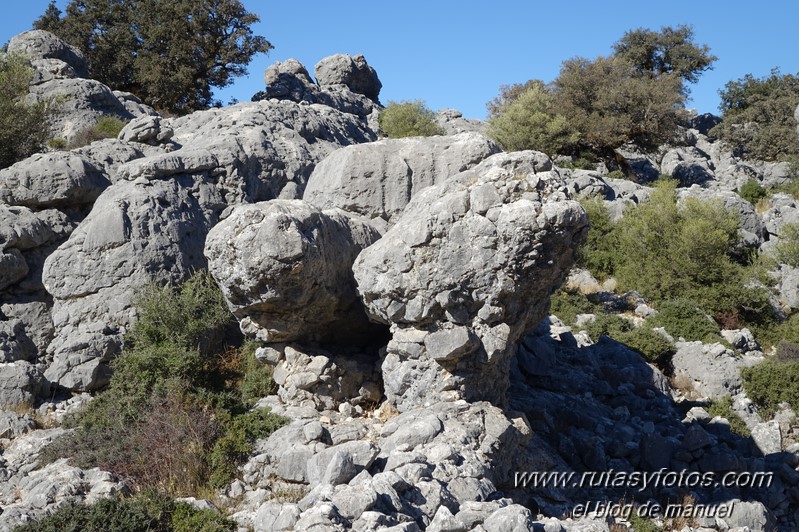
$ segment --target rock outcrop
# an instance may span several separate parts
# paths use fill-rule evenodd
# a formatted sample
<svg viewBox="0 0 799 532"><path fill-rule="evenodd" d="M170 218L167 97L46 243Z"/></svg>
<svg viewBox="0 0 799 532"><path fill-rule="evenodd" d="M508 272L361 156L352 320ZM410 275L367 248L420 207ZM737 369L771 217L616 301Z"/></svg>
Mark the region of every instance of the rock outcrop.
<svg viewBox="0 0 799 532"><path fill-rule="evenodd" d="M487 157L500 151L499 147L489 139L474 132L450 136L445 136L391 139L351 146L338 150L320 162L309 179L303 198L310 203L324 209L336 207L371 218L392 222L404 209L412 197L420 190L431 185L441 183L454 175L476 165Z"/></svg>
<svg viewBox="0 0 799 532"><path fill-rule="evenodd" d="M587 233L587 217L577 202L570 200L560 176L535 152L499 154L441 184L424 189L413 198L396 223L380 240L360 254L354 267L358 287L372 319L392 325L392 338L382 367L387 398L402 411L417 405L461 397L471 401L484 399L499 405L505 405L510 361L514 355L518 338L547 314L549 293L573 264L575 250Z"/></svg>

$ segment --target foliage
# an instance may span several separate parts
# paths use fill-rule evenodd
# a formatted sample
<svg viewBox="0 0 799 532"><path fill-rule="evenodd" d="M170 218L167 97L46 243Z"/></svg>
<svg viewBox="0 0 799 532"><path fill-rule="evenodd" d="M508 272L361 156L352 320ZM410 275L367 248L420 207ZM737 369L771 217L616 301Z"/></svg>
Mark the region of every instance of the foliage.
<svg viewBox="0 0 799 532"><path fill-rule="evenodd" d="M799 362L799 345L793 342L782 340L777 346L775 355L775 359L781 362Z"/></svg>
<svg viewBox="0 0 799 532"><path fill-rule="evenodd" d="M780 402L787 402L795 412L799 407L799 362L781 362L774 360L768 359L758 365L741 369L741 374L745 391L747 395L763 412L767 416L771 416L777 411Z"/></svg>
<svg viewBox="0 0 799 532"><path fill-rule="evenodd" d="M52 108L47 102L27 103L25 99L29 92L29 84L33 77L34 73L27 60L17 55L5 55L0 57L0 169L7 167L38 152L43 150L51 136L48 124L53 113Z"/></svg>
<svg viewBox="0 0 799 532"><path fill-rule="evenodd" d="M546 84L540 80L532 79L522 83L514 84L510 85L506 84L501 86L499 90L499 95L486 104L489 119L493 118L502 112L503 108L517 100L519 96L531 89L535 89L539 87L545 87Z"/></svg>
<svg viewBox="0 0 799 532"><path fill-rule="evenodd" d="M436 122L434 112L428 108L424 102L420 100L398 102L390 101L386 107L381 111L378 119L381 130L390 138L443 135L444 131Z"/></svg>
<svg viewBox="0 0 799 532"><path fill-rule="evenodd" d="M247 458L252 451L254 440L267 436L286 423L284 419L271 413L268 409L257 409L236 417L230 421L225 435L216 441L208 459L211 470L209 481L210 486L217 489L226 485L235 475L237 465Z"/></svg>
<svg viewBox="0 0 799 532"><path fill-rule="evenodd" d="M796 133L796 123L793 117L799 102L799 75L780 74L779 69L773 69L770 75L762 78L756 78L750 74L736 80L728 82L720 92L721 100L720 109L723 114L723 120L710 131L711 135L723 140L731 146L737 156L772 161L787 161L799 157L799 140Z"/></svg>
<svg viewBox="0 0 799 532"><path fill-rule="evenodd" d="M199 510L189 504L176 502L162 494L151 490L147 490L131 498L102 499L91 505L69 501L62 505L53 513L37 521L16 527L14 532L139 532L145 530L153 532L183 532L196 531L211 532L233 531L237 529L234 522L211 510Z"/></svg>
<svg viewBox="0 0 799 532"><path fill-rule="evenodd" d="M551 155L562 152L577 141L579 137L578 133L569 127L564 116L556 112L552 95L542 82L536 81L525 84L525 89L519 94L508 94L500 96L499 101L506 100L506 102L494 110L493 115L489 120L487 134L496 141L505 151L518 151L532 149L544 152Z"/></svg>
<svg viewBox="0 0 799 532"><path fill-rule="evenodd" d="M634 142L644 148L653 147L673 138L678 124L684 112L683 108L685 97L682 91L682 79L674 74L657 75L647 72L639 72L633 65L617 57L599 57L592 61L579 57L565 61L557 78L553 84L554 106L565 119L569 128L579 133L578 147L589 149L607 158L610 152L628 142Z"/></svg>
<svg viewBox="0 0 799 532"><path fill-rule="evenodd" d="M793 223L786 223L779 228L779 239L774 248L774 255L777 262L786 264L792 267L799 267L799 224Z"/></svg>
<svg viewBox="0 0 799 532"><path fill-rule="evenodd" d="M256 359L254 354L256 346L254 343L247 343L240 351L240 370L242 375L239 386L239 390L243 402L247 405L251 405L260 399L269 395L274 395L277 391L277 386L272 377L272 367Z"/></svg>
<svg viewBox="0 0 799 532"><path fill-rule="evenodd" d="M662 532L663 529L657 525L654 521L638 514L638 510L630 512L629 520L632 527L635 532Z"/></svg>
<svg viewBox="0 0 799 532"><path fill-rule="evenodd" d="M719 399L713 400L707 408L707 413L714 417L718 416L728 420L730 424L730 430L734 433L746 438L751 437L751 432L743 420L732 408L732 399L728 396L724 396Z"/></svg>
<svg viewBox="0 0 799 532"><path fill-rule="evenodd" d="M615 272L619 257L618 231L616 231L616 225L611 221L609 211L602 198L594 197L579 200L589 217L589 230L587 238L583 246L578 250L577 259L577 265L590 271L599 279L603 279L609 277Z"/></svg>
<svg viewBox="0 0 799 532"><path fill-rule="evenodd" d="M127 121L111 116L104 116L100 118L95 126L84 129L78 132L67 147L72 149L88 145L95 141L110 138L116 138L122 129L127 125Z"/></svg>
<svg viewBox="0 0 799 532"><path fill-rule="evenodd" d="M600 336L604 335L626 345L639 353L650 362L656 362L665 366L674 352L672 344L661 334L646 324L637 327L629 320L615 314L598 313L595 320L587 328L588 333L594 341L598 341Z"/></svg>
<svg viewBox="0 0 799 532"><path fill-rule="evenodd" d="M718 324L709 317L693 302L683 299L676 299L663 302L658 308L659 314L652 319L653 325L662 327L671 335L676 338L681 337L688 341L702 341L710 343L719 340L720 330Z"/></svg>
<svg viewBox="0 0 799 532"><path fill-rule="evenodd" d="M256 394L274 389L270 373L256 366L252 345L244 349L253 361L241 363L245 353L234 354L233 370L226 368L224 334L232 319L220 291L207 273L197 273L179 287L148 286L136 299L140 316L128 335L126 349L114 363L115 372L108 389L67 422L76 429L47 447L43 454L43 463L67 455L75 465L86 468L99 467L133 480L139 485L153 487L175 495L190 495L213 482L216 487L229 481L239 463L249 452L254 439L265 436L286 421L265 409L247 413L247 403L253 403Z"/></svg>
<svg viewBox="0 0 799 532"><path fill-rule="evenodd" d="M247 65L255 54L269 51L273 47L264 37L253 35L251 26L260 19L245 9L240 0L215 0L204 2L177 0L170 2L159 0L70 0L64 17L52 2L43 16L34 23L35 28L48 30L82 50L88 60L90 76L116 89L131 92L157 109L182 114L212 106L212 88L228 86L234 77L245 74Z"/></svg>
<svg viewBox="0 0 799 532"><path fill-rule="evenodd" d="M738 192L741 197L755 206L759 200L766 197L768 193L765 188L761 186L757 179L751 178L741 186Z"/></svg>
<svg viewBox="0 0 799 532"><path fill-rule="evenodd" d="M598 312L598 308L585 297L578 294L570 293L562 289L552 295L550 313L556 316L568 325L573 325L576 321L578 314L592 314Z"/></svg>
<svg viewBox="0 0 799 532"><path fill-rule="evenodd" d="M613 47L615 55L628 61L641 71L653 73L657 75L674 74L688 82L695 83L701 73L711 68L717 57L711 54L709 46L694 44L694 33L692 27L685 25L680 25L675 28L666 25L658 32L643 28L628 31Z"/></svg>

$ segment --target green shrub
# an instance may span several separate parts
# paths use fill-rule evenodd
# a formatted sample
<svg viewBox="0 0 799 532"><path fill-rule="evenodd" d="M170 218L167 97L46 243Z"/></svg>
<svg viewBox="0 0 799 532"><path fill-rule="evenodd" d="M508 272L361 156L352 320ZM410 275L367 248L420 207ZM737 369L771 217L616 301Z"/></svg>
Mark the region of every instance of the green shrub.
<svg viewBox="0 0 799 532"><path fill-rule="evenodd" d="M578 314L592 314L600 311L598 306L592 303L585 297L579 294L574 294L561 289L552 295L550 313L555 315L567 325L573 325L576 321Z"/></svg>
<svg viewBox="0 0 799 532"><path fill-rule="evenodd" d="M0 60L0 169L7 167L38 152L43 151L51 135L49 124L55 112L52 102L27 103L25 99L29 92L29 84L33 77L34 72L26 58L16 55L1 55Z"/></svg>
<svg viewBox="0 0 799 532"><path fill-rule="evenodd" d="M777 346L775 357L776 360L782 362L799 362L799 345L793 342L782 340Z"/></svg>
<svg viewBox="0 0 799 532"><path fill-rule="evenodd" d="M224 436L217 441L208 459L212 470L209 483L211 487L218 489L226 485L235 477L237 466L243 462L253 450L253 444L256 440L267 436L285 424L287 420L274 414L268 409L257 409L236 417L229 421Z"/></svg>
<svg viewBox="0 0 799 532"><path fill-rule="evenodd" d="M786 223L779 228L779 240L774 249L774 256L776 261L780 263L786 264L792 267L799 267L799 224L791 223Z"/></svg>
<svg viewBox="0 0 799 532"><path fill-rule="evenodd" d="M415 101L389 102L386 108L381 111L378 119L381 130L390 138L443 135L445 131L436 123L435 113L429 109L422 100Z"/></svg>
<svg viewBox="0 0 799 532"><path fill-rule="evenodd" d="M211 510L199 510L186 503L179 503L162 494L152 490L147 490L131 498L102 499L90 505L69 501L62 505L53 513L37 521L16 527L14 532L191 532L197 531L210 532L235 531L237 527L234 522Z"/></svg>
<svg viewBox="0 0 799 532"><path fill-rule="evenodd" d="M747 437L751 436L751 432L743 420L732 408L732 400L730 396L725 396L719 399L711 401L707 409L707 413L714 417L718 416L727 419L730 423L730 430L735 433L743 437Z"/></svg>
<svg viewBox="0 0 799 532"><path fill-rule="evenodd" d="M717 342L720 338L720 329L717 323L709 317L691 301L683 299L664 301L658 308L659 314L651 320L654 326L662 327L671 335L676 338L681 337L688 341Z"/></svg>
<svg viewBox="0 0 799 532"><path fill-rule="evenodd" d="M773 69L769 76L755 79L750 73L737 80L728 82L720 92L721 100L720 108L723 113L723 121L710 131L711 136L722 139L731 146L737 156L772 161L785 161L799 156L799 146L793 114L799 103L799 76L781 74L778 69Z"/></svg>
<svg viewBox="0 0 799 532"><path fill-rule="evenodd" d="M598 341L600 336L604 335L626 345L641 354L647 360L651 362L666 365L674 350L672 344L661 334L653 330L650 325L644 324L637 327L630 321L618 315L599 313L593 323L589 324L586 331L594 341Z"/></svg>
<svg viewBox="0 0 799 532"><path fill-rule="evenodd" d="M759 182L754 178L750 178L745 184L740 187L739 194L743 198L755 206L761 198L767 197L768 193L765 188L761 186Z"/></svg>
<svg viewBox="0 0 799 532"><path fill-rule="evenodd" d="M219 289L207 273L197 273L179 287L148 287L137 298L139 320L131 329L125 351L113 363L115 371L108 389L66 422L76 430L49 445L42 454L43 463L65 456L71 457L71 462L82 468L99 467L135 481L139 486L154 487L171 494L186 496L195 493L211 483L218 487L231 479L239 463L249 452L254 439L264 437L286 421L265 409L247 414L247 403L253 403L256 394L273 392L274 386L269 370L256 366L253 345L239 351L224 348L224 332L232 319Z"/></svg>
<svg viewBox="0 0 799 532"><path fill-rule="evenodd" d="M611 221L609 211L603 200L597 197L583 199L579 200L588 215L590 228L585 242L578 252L576 261L577 265L588 270L596 277L601 280L611 276L615 273L617 266L621 259L618 237L617 225Z"/></svg>
<svg viewBox="0 0 799 532"><path fill-rule="evenodd" d="M116 138L120 132L128 122L119 118L111 116L102 116L94 126L82 130L76 133L72 140L68 145L69 149L73 149L86 146L96 141L108 138Z"/></svg>
<svg viewBox="0 0 799 532"><path fill-rule="evenodd" d="M539 82L528 82L525 90L497 108L488 121L487 135L492 138L506 151L537 150L551 155L561 153L578 139L577 133L569 128L564 117L556 113L551 94L543 83Z"/></svg>
<svg viewBox="0 0 799 532"><path fill-rule="evenodd" d="M791 362L785 363L774 360L768 359L755 366L742 369L741 374L746 394L762 411L765 416L772 416L778 408L779 403L784 402L788 403L795 412L799 407L799 362Z"/></svg>

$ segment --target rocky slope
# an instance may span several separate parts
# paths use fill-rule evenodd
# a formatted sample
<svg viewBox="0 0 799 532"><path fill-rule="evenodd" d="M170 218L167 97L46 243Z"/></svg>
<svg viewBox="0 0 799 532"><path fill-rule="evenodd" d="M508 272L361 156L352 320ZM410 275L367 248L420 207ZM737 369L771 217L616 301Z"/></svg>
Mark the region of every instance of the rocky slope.
<svg viewBox="0 0 799 532"><path fill-rule="evenodd" d="M609 178L600 171L565 170L537 151L506 154L454 111L438 115L449 136L378 141L379 79L361 56L333 56L315 66L316 83L302 64L292 60L269 67L260 100L170 120L86 78L81 54L42 31L16 36L8 48L28 53L38 73L32 99L72 86L65 101L75 103L56 126L66 135L106 114L133 119L117 137L74 150L38 154L0 172L0 409L0 502L0 531L38 517L70 498L91 501L126 490L124 483L101 471L82 471L61 461L37 469L38 452L63 429L34 430L45 422L54 424L110 379L109 365L136 317L132 302L135 291L150 281L182 281L195 269L209 269L245 334L261 342L258 358L273 366L278 393L259 402L292 420L263 442L218 500L241 526L259 530L362 530L429 531L608 530L627 520L579 511L589 501L660 503L689 500L715 508L727 504L730 513L683 520L690 529L769 530L799 526L799 458L790 411L764 423L741 390L739 369L764 357L749 331L726 331L730 346L678 341L673 370L691 381L690 390L673 390L663 373L624 345L605 339L597 343L549 314L550 294L567 278L589 220L576 199L583 194L601 194L616 214L627 204L646 201L651 191L646 185ZM740 161L706 136L706 120L697 119L680 146L645 155L630 147L623 153L643 184L663 172L681 180L680 196L718 198L741 215L743 233L751 247L772 247L785 223L799 220L799 203L787 196L776 196L762 213L735 193L748 178L768 185L789 180L788 166ZM551 485L519 482L529 472L586 472L760 473L772 479L770 487L722 486L679 488L670 483ZM753 432L744 439L687 397L705 397L733 396L733 406ZM784 306L798 308L797 271L784 266L776 283ZM578 271L569 282L597 283Z"/></svg>

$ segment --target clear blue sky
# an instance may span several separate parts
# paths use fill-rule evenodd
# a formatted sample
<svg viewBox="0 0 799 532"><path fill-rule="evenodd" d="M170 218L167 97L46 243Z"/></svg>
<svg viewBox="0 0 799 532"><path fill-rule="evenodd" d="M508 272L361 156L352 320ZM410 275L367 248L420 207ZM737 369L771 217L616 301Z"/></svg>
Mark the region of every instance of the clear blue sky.
<svg viewBox="0 0 799 532"><path fill-rule="evenodd" d="M362 54L377 71L383 85L381 101L423 99L432 109L459 108L467 117L485 118L485 103L495 96L500 85L536 78L549 81L556 77L562 60L577 56L592 58L610 53L611 46L626 30L639 27L658 29L665 25L692 24L698 43L708 44L720 60L692 88L690 106L701 112L717 112L719 100L717 92L726 82L750 73L756 76L768 75L772 67L780 67L783 73L799 73L799 47L795 36L799 19L799 2L788 0L741 1L673 0L668 2L555 0L550 2L495 0L478 2L445 0L389 2L359 0L336 2L313 0L302 2L262 0L242 0L248 10L259 15L262 21L253 29L270 40L275 47L267 56L258 56L250 65L250 75L216 94L225 102L234 97L244 102L263 87L263 69L276 60L299 59L313 75L313 65L324 56L336 53ZM46 8L49 0L6 1L0 21L0 44L27 28ZM57 1L62 11L68 1Z"/></svg>

